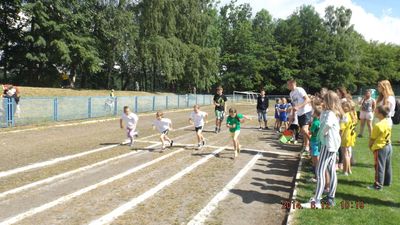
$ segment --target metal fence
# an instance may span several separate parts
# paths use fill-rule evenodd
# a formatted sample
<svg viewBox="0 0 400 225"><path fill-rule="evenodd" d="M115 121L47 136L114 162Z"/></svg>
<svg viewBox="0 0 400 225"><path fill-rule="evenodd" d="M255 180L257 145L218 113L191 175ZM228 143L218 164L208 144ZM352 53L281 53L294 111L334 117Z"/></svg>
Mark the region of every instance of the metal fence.
<svg viewBox="0 0 400 225"><path fill-rule="evenodd" d="M194 95L190 94L186 95L150 96L116 97L31 97L21 98L17 106L13 98L5 98L1 99L0 114L0 128L40 123L52 121L59 121L78 120L94 118L115 116L121 114L124 106L129 106L135 113L148 112L162 110L188 108L195 104L204 105L209 105L213 103L212 95Z"/></svg>

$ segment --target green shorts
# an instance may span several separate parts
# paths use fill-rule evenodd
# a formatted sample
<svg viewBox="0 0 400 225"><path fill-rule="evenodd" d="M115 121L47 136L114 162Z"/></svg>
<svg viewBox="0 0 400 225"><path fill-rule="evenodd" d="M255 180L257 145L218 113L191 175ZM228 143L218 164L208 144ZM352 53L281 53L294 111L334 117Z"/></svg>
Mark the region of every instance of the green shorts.
<svg viewBox="0 0 400 225"><path fill-rule="evenodd" d="M217 119L221 121L225 120L224 119L224 116L225 112L223 111L215 110L215 114L216 118Z"/></svg>

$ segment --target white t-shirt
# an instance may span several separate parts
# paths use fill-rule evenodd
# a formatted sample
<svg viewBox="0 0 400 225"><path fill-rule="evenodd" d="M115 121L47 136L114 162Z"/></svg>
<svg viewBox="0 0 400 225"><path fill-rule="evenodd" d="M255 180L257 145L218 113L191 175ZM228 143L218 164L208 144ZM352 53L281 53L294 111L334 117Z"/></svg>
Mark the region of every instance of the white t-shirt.
<svg viewBox="0 0 400 225"><path fill-rule="evenodd" d="M195 127L200 127L204 126L205 122L204 120L207 114L206 112L201 111L197 112L199 113L191 112L190 117L191 118L193 122Z"/></svg>
<svg viewBox="0 0 400 225"><path fill-rule="evenodd" d="M135 129L136 127L136 125L139 119L137 115L132 112L130 114L126 115L125 113L121 115L123 116L121 118L125 123L127 128L131 129Z"/></svg>
<svg viewBox="0 0 400 225"><path fill-rule="evenodd" d="M335 113L329 110L327 111L323 111L320 117L320 128L318 134L318 138L321 142L321 144L322 148L326 147L327 148L329 152L337 152L341 144L340 129L340 120L336 115Z"/></svg>
<svg viewBox="0 0 400 225"><path fill-rule="evenodd" d="M170 129L170 124L172 123L170 119L166 118L162 118L161 120L155 120L153 124L157 129L160 133L165 131L169 129Z"/></svg>
<svg viewBox="0 0 400 225"><path fill-rule="evenodd" d="M296 87L293 91L290 92L290 97L294 106L300 105L301 104L305 102L304 97L308 95L304 89L300 87ZM297 111L298 116L301 116L307 113L312 111L312 108L311 104L308 104L301 108Z"/></svg>
<svg viewBox="0 0 400 225"><path fill-rule="evenodd" d="M396 100L394 96L389 96L387 100L388 100L389 105L389 109L390 109L388 117L393 117L395 113L395 110ZM383 105L384 104L384 100L380 101L378 104L377 102L378 107L379 105Z"/></svg>

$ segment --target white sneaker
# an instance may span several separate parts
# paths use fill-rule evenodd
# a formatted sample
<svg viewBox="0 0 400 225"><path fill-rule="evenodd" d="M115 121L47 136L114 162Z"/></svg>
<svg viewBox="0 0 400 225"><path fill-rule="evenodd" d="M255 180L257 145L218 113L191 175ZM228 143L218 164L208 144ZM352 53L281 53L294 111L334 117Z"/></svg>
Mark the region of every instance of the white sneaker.
<svg viewBox="0 0 400 225"><path fill-rule="evenodd" d="M320 201L317 201L313 198L311 198L309 202L301 204L301 207L307 209L321 209L321 205Z"/></svg>

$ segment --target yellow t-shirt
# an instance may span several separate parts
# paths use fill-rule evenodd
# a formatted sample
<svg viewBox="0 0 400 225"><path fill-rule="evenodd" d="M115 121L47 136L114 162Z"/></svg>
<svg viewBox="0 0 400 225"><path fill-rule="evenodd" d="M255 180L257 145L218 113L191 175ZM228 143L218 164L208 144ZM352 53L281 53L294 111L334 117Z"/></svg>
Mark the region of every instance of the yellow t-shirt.
<svg viewBox="0 0 400 225"><path fill-rule="evenodd" d="M385 118L374 125L371 135L371 139L375 140L371 148L372 151L379 150L381 149L391 142L391 128L387 119Z"/></svg>
<svg viewBox="0 0 400 225"><path fill-rule="evenodd" d="M341 147L352 147L355 145L356 139L355 124L351 116L350 111L343 116L343 117L340 123L341 134L341 138L342 142L341 143Z"/></svg>

